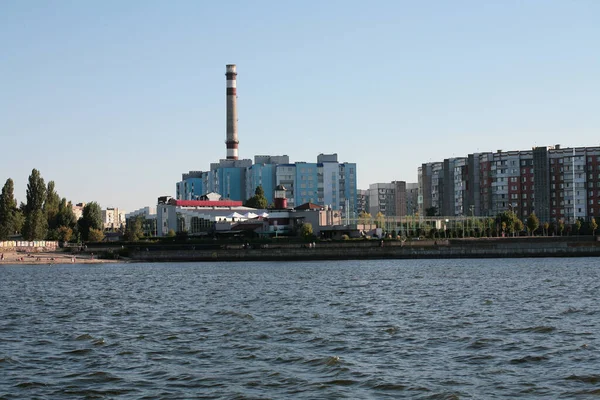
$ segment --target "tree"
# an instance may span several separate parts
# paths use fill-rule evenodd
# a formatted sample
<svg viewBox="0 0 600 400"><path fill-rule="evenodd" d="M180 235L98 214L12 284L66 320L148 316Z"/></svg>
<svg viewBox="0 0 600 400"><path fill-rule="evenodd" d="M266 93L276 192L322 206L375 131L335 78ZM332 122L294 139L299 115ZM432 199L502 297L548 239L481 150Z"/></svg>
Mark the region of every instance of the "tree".
<svg viewBox="0 0 600 400"><path fill-rule="evenodd" d="M376 215L375 219L375 223L378 228L383 228L385 221L385 217L383 213L379 212Z"/></svg>
<svg viewBox="0 0 600 400"><path fill-rule="evenodd" d="M15 217L14 223L15 223L14 227L14 231L16 234L24 232L23 231L23 230L25 222L25 216L23 210L19 208L17 208L14 215Z"/></svg>
<svg viewBox="0 0 600 400"><path fill-rule="evenodd" d="M131 218L127 221L127 225L125 233L125 237L127 241L136 241L140 239L144 235L143 230L143 221L144 217L140 215L139 216Z"/></svg>
<svg viewBox="0 0 600 400"><path fill-rule="evenodd" d="M522 230L522 223L514 212L509 210L510 211L505 211L497 215L497 219L502 227L502 231L506 233L513 234L517 231L520 226ZM519 226L519 222L521 223Z"/></svg>
<svg viewBox="0 0 600 400"><path fill-rule="evenodd" d="M514 223L514 228L513 235L514 237L514 233L517 233L523 231L524 227L524 223L519 219L517 219Z"/></svg>
<svg viewBox="0 0 600 400"><path fill-rule="evenodd" d="M267 207L267 200L264 194L264 190L263 189L260 185L256 187L255 191L255 195L250 198L245 202L245 206L254 208L259 209L266 209Z"/></svg>
<svg viewBox="0 0 600 400"><path fill-rule="evenodd" d="M425 215L428 216L435 216L438 214L438 210L437 207L433 206L432 207L426 208L425 211Z"/></svg>
<svg viewBox="0 0 600 400"><path fill-rule="evenodd" d="M88 234L88 240L92 242L101 242L104 238L104 234L102 230L98 229L90 228Z"/></svg>
<svg viewBox="0 0 600 400"><path fill-rule="evenodd" d="M57 218L59 211L61 200L59 196L55 190L55 185L54 181L49 181L46 192L46 198L43 206L43 210L47 220L48 228L51 231L57 229L59 225L57 223Z"/></svg>
<svg viewBox="0 0 600 400"><path fill-rule="evenodd" d="M57 230L58 235L58 239L63 242L67 242L70 241L73 235L73 231L70 227L64 226L60 226Z"/></svg>
<svg viewBox="0 0 600 400"><path fill-rule="evenodd" d="M171 237L171 238L176 236L175 230L173 229L169 229L168 234L167 232L167 237Z"/></svg>
<svg viewBox="0 0 600 400"><path fill-rule="evenodd" d="M361 211L359 214L359 223L363 225L370 224L372 219L372 218L371 214L364 211Z"/></svg>
<svg viewBox="0 0 600 400"><path fill-rule="evenodd" d="M46 187L43 179L38 170L34 169L29 177L29 182L27 187L26 198L27 202L25 206L25 221L23 229L23 235L26 240L38 240L45 239L48 225L43 211L43 207L46 197Z"/></svg>
<svg viewBox="0 0 600 400"><path fill-rule="evenodd" d="M592 231L592 233L595 237L595 232L598 227L598 225L594 217L592 217L590 223L590 227Z"/></svg>
<svg viewBox="0 0 600 400"><path fill-rule="evenodd" d="M546 221L543 225L543 229L545 237L546 236L548 236L549 232L550 224L547 222Z"/></svg>
<svg viewBox="0 0 600 400"><path fill-rule="evenodd" d="M560 220L558 223L558 229L560 233L561 237L562 236L565 229L565 225L563 220Z"/></svg>
<svg viewBox="0 0 600 400"><path fill-rule="evenodd" d="M77 221L70 202L68 204L66 199L64 197L60 203L58 209L58 213L56 217L56 223L58 227L64 226L72 229L76 227Z"/></svg>
<svg viewBox="0 0 600 400"><path fill-rule="evenodd" d="M14 198L14 185L12 179L8 178L0 195L0 240L6 240L11 235L15 233L17 219L16 213L17 211L16 206L17 204Z"/></svg>
<svg viewBox="0 0 600 400"><path fill-rule="evenodd" d="M539 227L540 223L538 218L533 211L528 217L527 220L527 227L530 232L530 234L532 237L535 233L535 232Z"/></svg>
<svg viewBox="0 0 600 400"><path fill-rule="evenodd" d="M311 223L304 222L300 227L298 232L299 236L306 239L310 238L313 234L313 228Z"/></svg>
<svg viewBox="0 0 600 400"><path fill-rule="evenodd" d="M90 240L89 237L90 230L94 229L102 231L103 227L102 220L102 214L100 206L95 202L90 202L84 206L82 213L82 217L78 220L79 231L83 240L85 241Z"/></svg>
<svg viewBox="0 0 600 400"><path fill-rule="evenodd" d="M582 224L581 220L578 219L575 223L574 226L577 232L577 234L578 236L582 225Z"/></svg>

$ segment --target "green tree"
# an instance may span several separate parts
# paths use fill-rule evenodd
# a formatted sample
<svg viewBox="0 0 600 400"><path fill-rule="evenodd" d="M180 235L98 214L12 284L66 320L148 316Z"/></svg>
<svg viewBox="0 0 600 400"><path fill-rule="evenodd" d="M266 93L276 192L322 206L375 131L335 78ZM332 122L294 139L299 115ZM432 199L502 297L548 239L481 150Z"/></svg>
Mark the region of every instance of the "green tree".
<svg viewBox="0 0 600 400"><path fill-rule="evenodd" d="M522 227L522 223L514 212L509 210L510 211L505 211L497 215L497 219L499 219L503 232L510 234L514 234L518 230L520 221Z"/></svg>
<svg viewBox="0 0 600 400"><path fill-rule="evenodd" d="M101 242L104 238L104 234L102 230L98 229L90 228L88 232L88 240L92 242Z"/></svg>
<svg viewBox="0 0 600 400"><path fill-rule="evenodd" d="M15 233L16 229L17 218L16 214L17 210L17 204L14 198L14 185L12 179L9 178L3 187L0 196L0 240L6 240L11 235Z"/></svg>
<svg viewBox="0 0 600 400"><path fill-rule="evenodd" d="M167 232L167 237L171 237L171 238L176 236L175 230L173 229L169 229L168 234Z"/></svg>
<svg viewBox="0 0 600 400"><path fill-rule="evenodd" d="M313 227L311 223L304 222L300 227L298 233L300 237L307 239L311 238L313 234Z"/></svg>
<svg viewBox="0 0 600 400"><path fill-rule="evenodd" d="M514 233L518 233L524 230L525 226L523 222L519 219L517 219L514 223L514 228L513 235L514 237Z"/></svg>
<svg viewBox="0 0 600 400"><path fill-rule="evenodd" d="M594 217L592 217L590 223L590 227L592 231L592 233L595 237L595 231L597 230L598 226L598 225Z"/></svg>
<svg viewBox="0 0 600 400"><path fill-rule="evenodd" d="M25 217L24 213L22 209L19 208L15 210L15 217L14 224L15 222L14 229L15 233L17 234L21 233L22 234L25 222Z"/></svg>
<svg viewBox="0 0 600 400"><path fill-rule="evenodd" d="M260 209L266 209L267 207L267 200L264 194L264 190L263 189L260 185L256 187L255 191L255 195L250 198L245 202L245 206Z"/></svg>
<svg viewBox="0 0 600 400"><path fill-rule="evenodd" d="M64 226L60 226L57 230L58 235L58 239L63 242L67 242L70 241L73 235L73 231L70 227Z"/></svg>
<svg viewBox="0 0 600 400"><path fill-rule="evenodd" d="M46 197L43 208L45 214L47 219L48 228L50 231L58 229L57 218L58 214L61 200L59 196L55 190L55 185L54 181L49 181L46 192Z"/></svg>
<svg viewBox="0 0 600 400"><path fill-rule="evenodd" d="M539 227L540 223L538 218L533 211L528 217L527 220L527 227L529 231L531 236L535 236L535 232Z"/></svg>
<svg viewBox="0 0 600 400"><path fill-rule="evenodd" d="M56 223L58 227L64 226L72 229L76 227L77 221L70 202L68 204L66 199L64 197L60 203L58 209L58 213L56 217Z"/></svg>
<svg viewBox="0 0 600 400"><path fill-rule="evenodd" d="M128 241L136 241L140 239L144 235L143 228L143 221L144 217L140 215L138 216L128 219L125 234L125 239Z"/></svg>
<svg viewBox="0 0 600 400"><path fill-rule="evenodd" d="M549 231L550 225L548 222L545 222L543 225L543 233L546 237L547 236L549 235Z"/></svg>
<svg viewBox="0 0 600 400"><path fill-rule="evenodd" d="M577 234L578 236L582 225L582 224L581 220L578 219L575 223L574 226L577 232Z"/></svg>
<svg viewBox="0 0 600 400"><path fill-rule="evenodd" d="M82 213L82 217L78 220L79 232L83 240L86 241L90 240L89 235L91 229L103 231L102 217L101 207L95 202L90 202L84 206Z"/></svg>
<svg viewBox="0 0 600 400"><path fill-rule="evenodd" d="M383 213L379 212L378 212L375 217L375 223L378 228L383 228L385 221L385 217Z"/></svg>
<svg viewBox="0 0 600 400"><path fill-rule="evenodd" d="M565 226L564 221L560 220L558 223L558 229L560 233L561 237L562 236L565 229Z"/></svg>
<svg viewBox="0 0 600 400"><path fill-rule="evenodd" d="M34 169L29 177L29 182L27 187L26 198L27 202L25 206L25 221L23 229L23 235L26 240L40 240L45 239L48 225L46 217L43 211L43 207L46 197L46 187L43 179L38 170Z"/></svg>
<svg viewBox="0 0 600 400"><path fill-rule="evenodd" d="M425 215L428 216L434 216L438 215L438 211L437 207L433 206L432 207L426 208L425 211Z"/></svg>
<svg viewBox="0 0 600 400"><path fill-rule="evenodd" d="M364 225L372 223L371 222L372 218L371 214L364 211L361 211L359 214L359 223Z"/></svg>

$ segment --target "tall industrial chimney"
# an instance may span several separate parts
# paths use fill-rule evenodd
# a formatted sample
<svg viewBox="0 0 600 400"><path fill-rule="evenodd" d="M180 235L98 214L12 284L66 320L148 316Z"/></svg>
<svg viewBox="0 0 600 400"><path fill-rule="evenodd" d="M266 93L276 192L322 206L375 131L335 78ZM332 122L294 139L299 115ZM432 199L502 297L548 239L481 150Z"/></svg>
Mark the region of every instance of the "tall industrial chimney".
<svg viewBox="0 0 600 400"><path fill-rule="evenodd" d="M236 64L228 64L226 67L226 137L227 159L236 160L238 159L238 143L239 145L237 126L237 104L236 81L237 72L236 71Z"/></svg>

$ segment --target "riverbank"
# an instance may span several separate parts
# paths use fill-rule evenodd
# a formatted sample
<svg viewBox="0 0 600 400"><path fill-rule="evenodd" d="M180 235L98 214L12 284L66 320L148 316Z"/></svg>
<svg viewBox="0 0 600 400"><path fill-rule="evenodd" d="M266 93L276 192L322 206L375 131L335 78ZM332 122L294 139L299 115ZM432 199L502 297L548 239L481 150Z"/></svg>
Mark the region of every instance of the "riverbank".
<svg viewBox="0 0 600 400"><path fill-rule="evenodd" d="M403 243L399 241L361 241L337 242L317 242L315 246L292 244L259 246L225 245L209 249L193 246L188 249L178 248L174 250L164 246L133 250L130 257L133 261L156 262L201 261L305 261L328 260L373 259L440 259L473 258L514 258L537 257L600 257L600 243L593 238L527 237L525 238L488 238L417 241Z"/></svg>
<svg viewBox="0 0 600 400"><path fill-rule="evenodd" d="M112 260L98 259L97 255L87 254L79 254L75 256L61 251L53 252L43 252L27 253L11 251L7 251L2 253L4 257L0 262L0 266L5 265L38 265L71 264L97 264L123 262L118 260Z"/></svg>

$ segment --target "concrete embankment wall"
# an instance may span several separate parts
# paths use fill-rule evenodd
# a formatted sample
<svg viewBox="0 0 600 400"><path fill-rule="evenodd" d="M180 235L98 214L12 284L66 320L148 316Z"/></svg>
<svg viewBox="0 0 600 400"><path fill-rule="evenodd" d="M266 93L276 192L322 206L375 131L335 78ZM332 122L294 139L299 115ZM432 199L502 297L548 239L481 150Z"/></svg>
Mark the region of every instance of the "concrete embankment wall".
<svg viewBox="0 0 600 400"><path fill-rule="evenodd" d="M519 240L504 241L500 240L458 240L453 242L425 243L421 245L396 243L392 245L387 242L380 248L375 242L368 245L353 246L349 243L338 244L330 243L322 245L318 243L315 248L306 248L299 245L282 247L271 247L264 249L244 249L239 247L208 250L180 250L172 251L156 249L152 251L137 251L132 254L133 259L143 261L271 261L294 260L333 260L356 259L407 259L480 258L550 257L569 257L600 256L600 242L588 241L569 241L551 240L547 241Z"/></svg>

